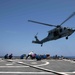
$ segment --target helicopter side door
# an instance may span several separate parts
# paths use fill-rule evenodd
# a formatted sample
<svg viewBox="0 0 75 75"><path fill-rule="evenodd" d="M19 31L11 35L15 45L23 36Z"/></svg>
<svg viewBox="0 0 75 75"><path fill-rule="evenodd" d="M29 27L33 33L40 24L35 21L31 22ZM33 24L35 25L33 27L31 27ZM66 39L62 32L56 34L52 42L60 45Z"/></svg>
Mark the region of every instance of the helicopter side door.
<svg viewBox="0 0 75 75"><path fill-rule="evenodd" d="M55 37L59 35L59 31L57 30L55 30L53 34L54 34L54 38Z"/></svg>

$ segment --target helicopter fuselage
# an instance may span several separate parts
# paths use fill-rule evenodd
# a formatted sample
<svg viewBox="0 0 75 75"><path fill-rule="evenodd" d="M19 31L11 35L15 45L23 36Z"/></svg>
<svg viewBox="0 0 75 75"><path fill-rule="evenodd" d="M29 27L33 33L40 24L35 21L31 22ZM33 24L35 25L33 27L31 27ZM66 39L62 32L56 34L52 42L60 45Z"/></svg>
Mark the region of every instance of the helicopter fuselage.
<svg viewBox="0 0 75 75"><path fill-rule="evenodd" d="M65 27L57 27L59 28L55 28L49 31L48 32L48 36L40 41L42 42L40 43L48 42L46 41L56 40L63 37L66 37L67 40L69 35L70 36L75 30Z"/></svg>
<svg viewBox="0 0 75 75"><path fill-rule="evenodd" d="M36 41L32 41L32 43L36 43L41 44L42 47L42 44L48 41L55 40L59 39L63 37L66 37L67 40L68 38L75 30L72 29L67 27L57 27L59 28L55 28L49 31L48 32L47 38L46 36L44 39L40 40L39 41L36 35L35 37Z"/></svg>
<svg viewBox="0 0 75 75"><path fill-rule="evenodd" d="M71 35L74 31L75 30L68 28L64 27L61 27L57 28L53 28L55 29L51 30L48 32L48 36L47 37L52 40L55 40L63 37L67 37Z"/></svg>
<svg viewBox="0 0 75 75"><path fill-rule="evenodd" d="M59 25L55 25L44 23L31 20L27 20L30 22L31 22L43 25L48 26L55 27L55 28L49 31L48 32L47 38L46 36L44 39L43 39L39 41L36 35L35 37L36 41L32 41L32 43L34 43L41 44L41 47L43 43L47 42L48 41L55 40L59 39L63 37L66 37L67 40L69 35L70 36L75 30L75 29L66 27L62 27L63 24L75 15L75 13L74 11L71 15L60 24Z"/></svg>

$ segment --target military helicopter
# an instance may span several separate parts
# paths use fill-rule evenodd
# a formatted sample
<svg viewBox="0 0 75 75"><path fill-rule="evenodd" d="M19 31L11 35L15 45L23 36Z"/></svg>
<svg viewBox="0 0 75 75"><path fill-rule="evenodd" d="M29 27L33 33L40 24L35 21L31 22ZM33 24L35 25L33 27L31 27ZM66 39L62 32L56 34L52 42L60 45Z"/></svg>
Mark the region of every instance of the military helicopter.
<svg viewBox="0 0 75 75"><path fill-rule="evenodd" d="M48 34L44 39L40 40L38 39L37 35L35 35L35 39L37 40L33 41L32 42L32 43L41 44L42 47L43 43L53 40L55 40L59 39L63 37L66 37L67 40L69 36L73 33L74 33L75 29L67 27L63 27L62 25L71 18L75 15L75 12L73 12L70 16L59 25L53 25L45 23L35 21L31 20L28 20L28 22L31 22L41 24L46 26L50 26L55 27L55 28L49 31L48 30Z"/></svg>

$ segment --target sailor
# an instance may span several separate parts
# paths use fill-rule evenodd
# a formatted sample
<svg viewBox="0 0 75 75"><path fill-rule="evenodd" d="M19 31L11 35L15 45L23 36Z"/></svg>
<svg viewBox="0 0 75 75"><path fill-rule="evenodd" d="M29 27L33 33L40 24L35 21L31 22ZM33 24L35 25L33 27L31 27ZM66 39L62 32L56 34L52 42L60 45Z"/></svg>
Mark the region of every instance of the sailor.
<svg viewBox="0 0 75 75"><path fill-rule="evenodd" d="M7 54L3 57L6 59L8 59L8 54Z"/></svg>
<svg viewBox="0 0 75 75"><path fill-rule="evenodd" d="M33 54L34 56L34 52L32 51L27 55L26 60L30 55L30 58Z"/></svg>
<svg viewBox="0 0 75 75"><path fill-rule="evenodd" d="M9 59L12 59L13 55L14 54L10 54L9 57Z"/></svg>

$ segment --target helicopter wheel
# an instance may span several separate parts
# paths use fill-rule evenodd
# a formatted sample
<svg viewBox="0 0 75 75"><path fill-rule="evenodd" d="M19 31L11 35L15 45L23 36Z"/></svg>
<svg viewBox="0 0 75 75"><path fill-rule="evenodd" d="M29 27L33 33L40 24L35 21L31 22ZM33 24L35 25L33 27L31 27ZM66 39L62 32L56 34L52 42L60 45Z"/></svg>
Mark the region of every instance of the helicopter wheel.
<svg viewBox="0 0 75 75"><path fill-rule="evenodd" d="M42 48L42 43L41 46Z"/></svg>
<svg viewBox="0 0 75 75"><path fill-rule="evenodd" d="M68 37L65 38L68 39Z"/></svg>

